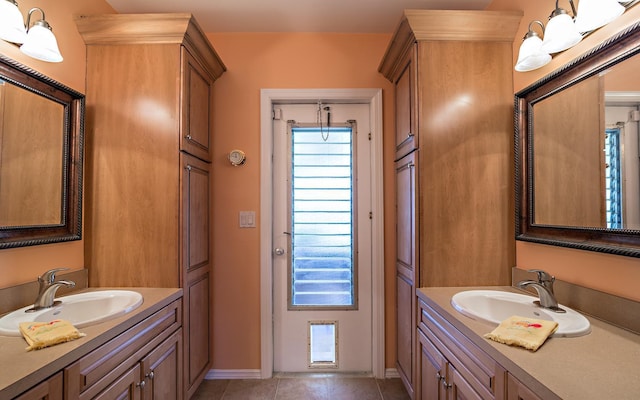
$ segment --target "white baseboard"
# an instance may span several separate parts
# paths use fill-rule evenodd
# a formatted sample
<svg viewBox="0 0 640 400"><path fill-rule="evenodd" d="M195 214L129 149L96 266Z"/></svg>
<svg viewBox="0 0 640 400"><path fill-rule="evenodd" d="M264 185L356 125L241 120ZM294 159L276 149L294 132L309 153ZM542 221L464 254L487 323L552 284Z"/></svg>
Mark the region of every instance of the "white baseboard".
<svg viewBox="0 0 640 400"><path fill-rule="evenodd" d="M258 369L252 369L230 370L212 369L208 371L205 377L206 380L223 379L261 379L261 371Z"/></svg>
<svg viewBox="0 0 640 400"><path fill-rule="evenodd" d="M396 378L400 378L400 376L396 368L387 368L385 371L385 378L387 379Z"/></svg>

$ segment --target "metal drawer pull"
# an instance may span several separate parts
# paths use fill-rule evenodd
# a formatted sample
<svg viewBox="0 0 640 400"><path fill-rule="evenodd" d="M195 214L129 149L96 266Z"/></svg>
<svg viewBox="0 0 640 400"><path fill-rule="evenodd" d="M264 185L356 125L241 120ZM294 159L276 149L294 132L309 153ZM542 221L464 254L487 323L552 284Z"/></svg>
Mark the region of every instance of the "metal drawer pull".
<svg viewBox="0 0 640 400"><path fill-rule="evenodd" d="M411 140L415 135L413 133L409 132L407 135L407 136L401 143L396 146L397 148L401 147L407 142Z"/></svg>
<svg viewBox="0 0 640 400"><path fill-rule="evenodd" d="M155 379L154 378L154 372L152 371L144 376L146 377L144 378L149 378L151 380Z"/></svg>
<svg viewBox="0 0 640 400"><path fill-rule="evenodd" d="M146 385L146 381L142 380L144 381L139 382L141 383L136 384L136 386L142 388L140 389L144 389L144 388Z"/></svg>

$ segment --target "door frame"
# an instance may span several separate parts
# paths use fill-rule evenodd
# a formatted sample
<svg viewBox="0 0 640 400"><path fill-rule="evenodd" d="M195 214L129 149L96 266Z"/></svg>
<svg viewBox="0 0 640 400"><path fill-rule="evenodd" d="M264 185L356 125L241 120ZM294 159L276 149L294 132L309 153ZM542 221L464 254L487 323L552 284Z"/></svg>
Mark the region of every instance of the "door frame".
<svg viewBox="0 0 640 400"><path fill-rule="evenodd" d="M261 343L261 379L271 378L273 374L273 301L272 225L273 221L272 200L273 189L272 182L273 128L272 118L273 105L287 103L307 103L314 104L318 102L368 103L370 107L371 151L372 177L371 181L372 205L372 291L372 372L375 378L385 378L385 371L384 262L383 152L382 89L261 89L261 142L260 235L261 239L260 257Z"/></svg>

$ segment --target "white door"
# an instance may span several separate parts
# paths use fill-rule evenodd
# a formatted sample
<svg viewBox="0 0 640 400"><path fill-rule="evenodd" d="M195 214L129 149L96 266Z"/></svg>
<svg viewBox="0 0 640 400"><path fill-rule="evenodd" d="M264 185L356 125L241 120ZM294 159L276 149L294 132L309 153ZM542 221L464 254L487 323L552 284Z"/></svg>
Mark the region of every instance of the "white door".
<svg viewBox="0 0 640 400"><path fill-rule="evenodd" d="M274 372L317 372L321 371L372 372L372 342L371 195L371 177L369 127L369 104L300 104L274 106L273 143L273 226Z"/></svg>

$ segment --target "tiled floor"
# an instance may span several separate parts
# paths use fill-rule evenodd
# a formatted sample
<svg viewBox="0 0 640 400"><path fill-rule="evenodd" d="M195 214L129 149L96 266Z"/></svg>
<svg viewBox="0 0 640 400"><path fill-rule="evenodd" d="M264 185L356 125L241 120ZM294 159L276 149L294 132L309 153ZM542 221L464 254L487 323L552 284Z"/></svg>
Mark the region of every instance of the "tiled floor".
<svg viewBox="0 0 640 400"><path fill-rule="evenodd" d="M378 379L362 377L297 377L277 377L265 380L205 380L192 399L197 400L334 400L405 400L409 399L400 379Z"/></svg>

